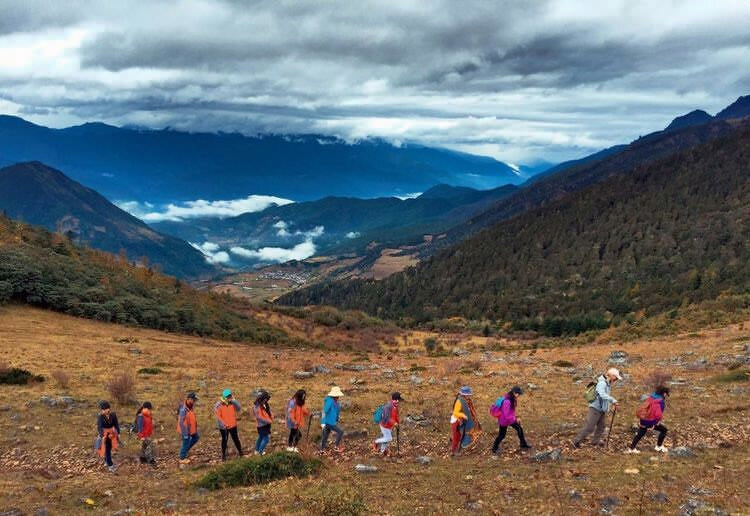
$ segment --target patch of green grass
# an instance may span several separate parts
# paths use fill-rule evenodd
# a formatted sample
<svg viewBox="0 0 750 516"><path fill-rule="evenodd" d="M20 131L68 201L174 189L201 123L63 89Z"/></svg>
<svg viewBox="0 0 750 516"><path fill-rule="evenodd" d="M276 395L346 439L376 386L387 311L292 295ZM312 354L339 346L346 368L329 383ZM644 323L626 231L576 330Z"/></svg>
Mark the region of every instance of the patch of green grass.
<svg viewBox="0 0 750 516"><path fill-rule="evenodd" d="M162 373L163 371L161 368L157 367L146 367L138 370L138 374L141 374L154 375Z"/></svg>
<svg viewBox="0 0 750 516"><path fill-rule="evenodd" d="M747 381L750 380L750 370L746 369L736 369L726 373L715 376L713 378L714 381L722 383L727 383Z"/></svg>
<svg viewBox="0 0 750 516"><path fill-rule="evenodd" d="M322 466L322 462L317 459L307 459L295 453L281 452L263 456L236 460L227 463L207 474L196 483L197 487L213 490L229 487L257 485L289 477L305 477L318 471Z"/></svg>
<svg viewBox="0 0 750 516"><path fill-rule="evenodd" d="M367 507L360 491L349 485L331 485L329 484L308 492L306 497L307 507L311 514L322 516L336 515L337 516L358 516L365 513Z"/></svg>
<svg viewBox="0 0 750 516"><path fill-rule="evenodd" d="M29 383L40 382L46 381L44 377L40 375L35 375L27 370L14 367L9 368L3 368L0 372L0 384L15 385L25 385Z"/></svg>

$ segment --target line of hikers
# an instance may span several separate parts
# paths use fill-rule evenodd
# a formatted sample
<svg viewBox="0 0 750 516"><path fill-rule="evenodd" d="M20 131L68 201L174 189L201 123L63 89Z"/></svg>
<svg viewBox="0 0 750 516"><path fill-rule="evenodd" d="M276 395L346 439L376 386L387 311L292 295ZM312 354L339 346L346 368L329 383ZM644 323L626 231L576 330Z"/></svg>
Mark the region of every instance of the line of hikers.
<svg viewBox="0 0 750 516"><path fill-rule="evenodd" d="M611 394L611 389L622 377L617 368L611 368L587 385L584 394L588 407L585 423L571 445L577 449L593 432L593 445L601 446L606 423L606 415L613 406L615 411L619 403ZM453 404L450 419L451 428L450 451L451 456L476 445L481 428L473 401L473 391L468 385L459 389ZM626 453L640 453L636 446L651 428L658 432L656 451L667 452L663 444L668 430L661 422L670 388L658 386L638 408L639 429ZM497 420L498 432L492 447L492 454L499 454L509 426L516 431L522 451L530 448L516 413L519 397L524 393L521 387L513 386L507 393L497 399L490 407L490 415ZM225 389L213 408L221 441L221 458L226 461L228 441L230 436L240 458L244 455L237 428L237 416L242 408L230 389ZM373 415L373 422L379 425L381 436L372 442L373 452L387 455L395 428L398 443L400 403L405 401L399 392L394 392L386 403L377 407ZM118 447L120 428L117 416L106 401L101 401L97 424L98 436L94 447L110 471L115 471L111 453ZM296 453L305 428L309 437L312 415L306 406L306 390L298 390L286 403L285 422L289 433L286 450ZM343 452L341 442L345 432L339 427L340 399L344 394L338 386L333 386L325 397L320 418L322 432L319 451L325 453L331 432L336 434L334 451ZM195 392L189 392L177 412L177 432L181 435L180 464L189 463L188 454L200 438L194 407L199 398ZM156 466L156 454L152 438L154 427L151 402L144 402L137 411L133 428L142 444L139 458L141 463ZM274 419L269 403L271 396L267 391L259 391L253 405L253 412L256 422L258 435L253 453L263 456L270 441L271 429Z"/></svg>

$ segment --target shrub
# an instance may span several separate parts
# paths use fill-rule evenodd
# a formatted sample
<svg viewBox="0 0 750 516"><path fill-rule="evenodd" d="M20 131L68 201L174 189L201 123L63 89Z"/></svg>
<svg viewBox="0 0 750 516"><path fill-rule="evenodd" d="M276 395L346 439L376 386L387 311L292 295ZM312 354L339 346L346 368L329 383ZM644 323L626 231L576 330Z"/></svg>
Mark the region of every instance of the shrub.
<svg viewBox="0 0 750 516"><path fill-rule="evenodd" d="M142 374L153 375L159 374L163 372L163 370L158 367L145 367L147 368L142 368L138 370L138 374Z"/></svg>
<svg viewBox="0 0 750 516"><path fill-rule="evenodd" d="M750 380L750 370L746 369L736 369L729 372L715 376L714 381L725 383L737 382L746 381Z"/></svg>
<svg viewBox="0 0 750 516"><path fill-rule="evenodd" d="M64 389L68 389L70 384L70 377L65 371L61 370L56 370L51 373L52 377L56 382L60 388Z"/></svg>
<svg viewBox="0 0 750 516"><path fill-rule="evenodd" d="M425 350L429 353L435 353L437 349L438 345L438 343L436 339L432 337L430 337L424 340L424 344Z"/></svg>
<svg viewBox="0 0 750 516"><path fill-rule="evenodd" d="M280 479L291 477L304 477L316 472L321 468L322 462L317 459L307 459L295 453L281 452L263 456L236 460L225 464L206 475L197 482L197 487L213 490L229 487L246 486L265 483Z"/></svg>
<svg viewBox="0 0 750 516"><path fill-rule="evenodd" d="M124 372L113 377L107 385L107 389L111 397L119 403L124 404L132 402L135 398L135 378L131 375Z"/></svg>
<svg viewBox="0 0 750 516"><path fill-rule="evenodd" d="M350 485L326 485L309 492L306 498L308 503L307 506L311 514L322 516L334 515L341 516L358 516L364 513L367 509L362 494Z"/></svg>
<svg viewBox="0 0 750 516"><path fill-rule="evenodd" d="M39 375L35 375L28 371L20 368L3 366L0 370L0 384L17 385L24 385L35 382L42 382L45 380L43 376Z"/></svg>
<svg viewBox="0 0 750 516"><path fill-rule="evenodd" d="M574 364L569 361L565 360L558 360L553 363L553 366L567 368L571 367L575 367Z"/></svg>

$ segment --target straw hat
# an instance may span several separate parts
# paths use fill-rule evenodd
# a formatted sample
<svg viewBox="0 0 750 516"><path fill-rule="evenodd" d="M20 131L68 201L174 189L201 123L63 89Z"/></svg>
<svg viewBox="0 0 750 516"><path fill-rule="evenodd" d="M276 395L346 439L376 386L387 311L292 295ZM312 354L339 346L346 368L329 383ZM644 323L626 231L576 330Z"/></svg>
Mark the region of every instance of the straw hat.
<svg viewBox="0 0 750 516"><path fill-rule="evenodd" d="M342 397L344 394L338 386L333 386L327 396L332 397Z"/></svg>

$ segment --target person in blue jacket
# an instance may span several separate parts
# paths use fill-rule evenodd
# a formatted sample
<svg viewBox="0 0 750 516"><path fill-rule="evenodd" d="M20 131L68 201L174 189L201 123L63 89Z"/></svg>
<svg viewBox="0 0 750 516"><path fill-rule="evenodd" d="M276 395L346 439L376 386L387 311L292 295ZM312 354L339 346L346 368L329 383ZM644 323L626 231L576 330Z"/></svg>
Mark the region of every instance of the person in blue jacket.
<svg viewBox="0 0 750 516"><path fill-rule="evenodd" d="M330 391L325 399L321 417L322 435L320 450L322 453L326 449L328 438L331 432L336 432L335 451L339 452L343 451L341 444L344 432L338 425L340 410L339 399L344 394L338 386L334 386Z"/></svg>

